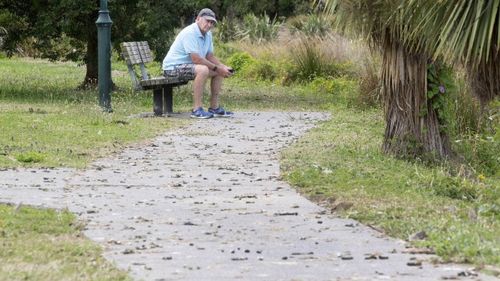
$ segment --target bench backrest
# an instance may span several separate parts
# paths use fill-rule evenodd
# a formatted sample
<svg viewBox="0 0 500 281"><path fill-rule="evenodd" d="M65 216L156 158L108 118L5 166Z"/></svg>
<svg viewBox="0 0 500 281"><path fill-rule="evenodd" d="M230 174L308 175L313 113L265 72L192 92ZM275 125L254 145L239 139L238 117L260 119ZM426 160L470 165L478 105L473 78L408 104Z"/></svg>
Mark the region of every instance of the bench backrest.
<svg viewBox="0 0 500 281"><path fill-rule="evenodd" d="M152 54L147 41L141 41L139 42L125 42L121 43L122 54L123 58L128 62L126 63L131 65L148 63L153 61Z"/></svg>
<svg viewBox="0 0 500 281"><path fill-rule="evenodd" d="M139 65L141 70L141 74L140 76L143 81L151 78L145 66L145 63L153 62L153 57L147 41L141 41L139 42L124 42L120 44L121 46L122 56L125 60L127 64L128 70L135 88L136 89L142 89L134 69L134 65Z"/></svg>
<svg viewBox="0 0 500 281"><path fill-rule="evenodd" d="M124 42L120 44L122 53L121 54L126 61L129 73L135 90L140 90L153 89L165 86L165 85L174 86L185 85L190 79L179 77L150 77L146 68L145 63L153 62L153 57L147 41L141 41L139 42ZM140 65L140 74L136 69L136 65Z"/></svg>

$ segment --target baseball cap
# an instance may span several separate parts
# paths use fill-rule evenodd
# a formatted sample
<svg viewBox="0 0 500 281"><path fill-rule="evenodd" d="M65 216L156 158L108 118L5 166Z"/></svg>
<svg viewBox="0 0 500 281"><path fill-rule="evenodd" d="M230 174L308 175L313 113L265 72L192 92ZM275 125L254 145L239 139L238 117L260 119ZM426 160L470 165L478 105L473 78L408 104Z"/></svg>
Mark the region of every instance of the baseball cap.
<svg viewBox="0 0 500 281"><path fill-rule="evenodd" d="M211 20L215 22L217 22L215 14L212 10L208 8L204 8L199 12L198 17L204 17L206 19Z"/></svg>

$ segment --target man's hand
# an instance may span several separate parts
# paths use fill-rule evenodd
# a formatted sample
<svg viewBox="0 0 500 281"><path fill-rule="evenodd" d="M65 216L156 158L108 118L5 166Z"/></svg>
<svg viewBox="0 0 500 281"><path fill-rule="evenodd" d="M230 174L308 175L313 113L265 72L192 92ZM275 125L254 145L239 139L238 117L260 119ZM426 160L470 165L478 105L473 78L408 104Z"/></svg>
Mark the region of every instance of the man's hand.
<svg viewBox="0 0 500 281"><path fill-rule="evenodd" d="M221 64L222 65L218 65L216 71L217 74L226 78L227 78L233 75L234 71L233 69L225 65Z"/></svg>
<svg viewBox="0 0 500 281"><path fill-rule="evenodd" d="M234 72L234 71L235 70L230 67L226 65L223 65L224 71L224 77L227 77L225 78L233 76Z"/></svg>

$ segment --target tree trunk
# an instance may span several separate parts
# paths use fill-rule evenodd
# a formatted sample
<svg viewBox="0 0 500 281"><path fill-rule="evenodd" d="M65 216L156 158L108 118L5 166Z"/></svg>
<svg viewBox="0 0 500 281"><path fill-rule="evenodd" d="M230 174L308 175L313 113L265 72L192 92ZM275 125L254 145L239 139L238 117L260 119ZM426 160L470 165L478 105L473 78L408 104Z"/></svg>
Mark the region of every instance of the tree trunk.
<svg viewBox="0 0 500 281"><path fill-rule="evenodd" d="M90 32L88 38L87 42L86 65L86 74L83 82L81 86L83 88L96 88L98 84L98 68L97 35L97 27L94 32Z"/></svg>
<svg viewBox="0 0 500 281"><path fill-rule="evenodd" d="M445 158L451 154L449 142L447 135L441 131L437 113L427 98L427 55L409 52L400 41L385 35L383 43L382 88L382 94L384 98L386 126L383 147L383 152L404 158Z"/></svg>
<svg viewBox="0 0 500 281"><path fill-rule="evenodd" d="M86 74L84 80L81 85L80 88L86 89L91 88L97 88L98 84L98 47L97 28L89 34L87 42L86 65ZM111 78L110 82L112 91L118 89Z"/></svg>

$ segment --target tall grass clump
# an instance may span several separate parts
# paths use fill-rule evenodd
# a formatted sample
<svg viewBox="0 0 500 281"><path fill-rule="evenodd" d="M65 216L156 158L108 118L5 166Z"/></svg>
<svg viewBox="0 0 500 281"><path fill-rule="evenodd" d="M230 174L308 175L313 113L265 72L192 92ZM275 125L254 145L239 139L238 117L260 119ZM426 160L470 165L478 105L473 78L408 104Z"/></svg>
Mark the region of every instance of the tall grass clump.
<svg viewBox="0 0 500 281"><path fill-rule="evenodd" d="M377 56L371 53L363 62L363 67L360 68L358 84L359 86L359 93L357 97L357 104L361 107L380 107L382 103L381 89L380 76L380 64Z"/></svg>
<svg viewBox="0 0 500 281"><path fill-rule="evenodd" d="M325 40L320 38L315 38L303 37L298 40L293 49L290 53L292 57L293 67L290 71L290 78L293 82L297 80L303 82L311 81L316 77L340 77L345 76L352 77L356 77L356 71L353 64L350 60L336 52L332 52Z"/></svg>
<svg viewBox="0 0 500 281"><path fill-rule="evenodd" d="M318 44L313 44L309 41L303 38L298 45L296 51L295 57L293 57L295 64L294 63L295 68L292 70L291 77L292 80L300 80L305 81L312 80L314 77L324 75L328 67L326 57L321 51Z"/></svg>
<svg viewBox="0 0 500 281"><path fill-rule="evenodd" d="M457 134L454 138L454 149L464 158L466 163L472 168L476 175L480 180L484 177L493 177L500 178L500 101L494 101L488 109L482 113L478 101L474 101L472 106L463 102L472 99L467 95L461 96L455 101L455 105L464 108L464 116L457 116L461 113L456 112L457 117L454 130Z"/></svg>
<svg viewBox="0 0 500 281"><path fill-rule="evenodd" d="M454 82L453 80L454 87L449 93L450 97L449 97L446 110L450 113L450 117L448 121L450 125L450 133L454 136L458 136L471 135L480 133L482 125L485 121L481 116L481 107L479 102L472 94L469 87L466 82L465 77L465 72L457 67L454 71Z"/></svg>

